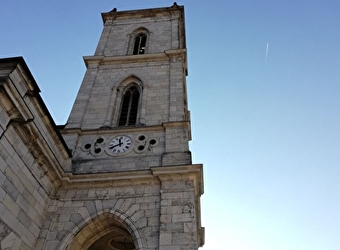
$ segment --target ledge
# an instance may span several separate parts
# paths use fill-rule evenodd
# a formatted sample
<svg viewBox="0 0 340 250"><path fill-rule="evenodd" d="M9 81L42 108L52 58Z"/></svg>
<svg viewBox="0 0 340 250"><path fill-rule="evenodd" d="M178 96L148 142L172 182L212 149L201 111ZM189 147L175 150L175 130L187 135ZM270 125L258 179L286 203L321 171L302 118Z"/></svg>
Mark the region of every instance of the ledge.
<svg viewBox="0 0 340 250"><path fill-rule="evenodd" d="M111 56L106 56L102 55L98 56L99 55L91 56L84 56L83 58L86 66L87 66L91 64L103 65L118 64L130 63L149 62L166 61L172 58L185 56L186 52L186 49L177 49L175 50L167 50L163 52L159 53L155 53L138 55L133 55ZM186 61L185 59L184 62Z"/></svg>

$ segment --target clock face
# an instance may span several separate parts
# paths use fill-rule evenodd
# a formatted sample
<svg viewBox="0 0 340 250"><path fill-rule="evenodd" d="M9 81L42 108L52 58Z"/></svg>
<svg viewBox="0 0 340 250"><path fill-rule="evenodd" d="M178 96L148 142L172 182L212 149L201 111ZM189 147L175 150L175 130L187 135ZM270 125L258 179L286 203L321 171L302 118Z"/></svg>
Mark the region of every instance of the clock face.
<svg viewBox="0 0 340 250"><path fill-rule="evenodd" d="M128 136L120 135L122 136L117 136L112 139L108 146L108 149L111 153L116 154L123 154L130 150L130 149L132 145L132 141Z"/></svg>

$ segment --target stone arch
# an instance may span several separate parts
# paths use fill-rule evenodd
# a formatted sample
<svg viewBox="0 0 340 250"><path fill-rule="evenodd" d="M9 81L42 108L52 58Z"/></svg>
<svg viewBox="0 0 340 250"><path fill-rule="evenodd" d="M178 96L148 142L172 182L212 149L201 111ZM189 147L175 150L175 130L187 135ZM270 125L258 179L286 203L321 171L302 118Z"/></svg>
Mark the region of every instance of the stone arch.
<svg viewBox="0 0 340 250"><path fill-rule="evenodd" d="M146 248L143 237L134 223L123 213L117 210L111 210L107 210L96 214L85 220L76 227L67 235L65 237L57 249L62 250L85 250L90 249L90 247L101 239L105 237L118 232L122 235L130 236L134 245L134 249L142 250L146 250Z"/></svg>
<svg viewBox="0 0 340 250"><path fill-rule="evenodd" d="M148 50L150 37L151 32L146 28L144 27L140 27L136 29L130 34L129 35L129 44L127 54L130 55L135 54L134 51L134 50L136 39L139 35L143 34L145 37L146 41L145 46L145 51L141 54L147 53L149 52L149 48Z"/></svg>
<svg viewBox="0 0 340 250"><path fill-rule="evenodd" d="M131 75L120 79L116 82L112 82L112 90L111 97L107 111L106 118L104 122L102 127L109 127L113 126L113 127L117 126L119 116L123 93L129 86L134 85L138 88L140 95L140 99L138 116L138 120L143 123L145 111L142 107L145 107L147 88L148 87L144 79L141 77L131 74Z"/></svg>
<svg viewBox="0 0 340 250"><path fill-rule="evenodd" d="M116 86L117 90L121 91L126 88L133 83L142 91L145 86L145 80L144 80L139 76L137 76L133 74L129 75L129 76L119 80L119 84Z"/></svg>
<svg viewBox="0 0 340 250"><path fill-rule="evenodd" d="M140 97L138 107L137 123L136 126L140 126L145 125L145 110L147 91L148 86L145 81L142 77L132 74L129 76L119 80L118 83L112 89L116 94L112 106L115 110L110 111L113 116L111 120L113 126L117 126L121 110L122 100L123 96L125 92L129 87L134 86L139 89Z"/></svg>

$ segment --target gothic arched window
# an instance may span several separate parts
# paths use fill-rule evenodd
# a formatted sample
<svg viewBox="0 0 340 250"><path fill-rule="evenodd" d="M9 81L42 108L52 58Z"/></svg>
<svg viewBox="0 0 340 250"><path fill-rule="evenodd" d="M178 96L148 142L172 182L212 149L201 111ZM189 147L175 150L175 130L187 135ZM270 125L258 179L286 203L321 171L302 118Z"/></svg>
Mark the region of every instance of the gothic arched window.
<svg viewBox="0 0 340 250"><path fill-rule="evenodd" d="M138 108L140 93L137 87L135 86L130 86L125 92L122 99L122 103L119 121L118 125L121 126L131 126L136 125L138 112Z"/></svg>
<svg viewBox="0 0 340 250"><path fill-rule="evenodd" d="M144 54L146 49L146 45L147 35L144 33L140 33L136 35L134 45L133 51L133 55L135 55Z"/></svg>

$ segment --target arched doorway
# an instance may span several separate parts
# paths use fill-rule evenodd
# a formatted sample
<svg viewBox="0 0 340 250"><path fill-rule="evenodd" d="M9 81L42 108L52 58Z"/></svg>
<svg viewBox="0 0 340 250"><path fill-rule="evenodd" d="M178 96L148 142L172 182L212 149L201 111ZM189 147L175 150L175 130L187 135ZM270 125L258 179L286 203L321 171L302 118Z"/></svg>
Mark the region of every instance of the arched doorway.
<svg viewBox="0 0 340 250"><path fill-rule="evenodd" d="M109 230L112 232L108 233L93 243L88 249L89 250L135 250L136 248L134 244L133 239L129 233L129 232L122 228L114 227Z"/></svg>
<svg viewBox="0 0 340 250"><path fill-rule="evenodd" d="M59 249L64 250L138 250L145 250L142 238L137 229L130 219L123 214L116 211L110 211L96 216L93 218L75 228L71 234L65 237L65 241Z"/></svg>

